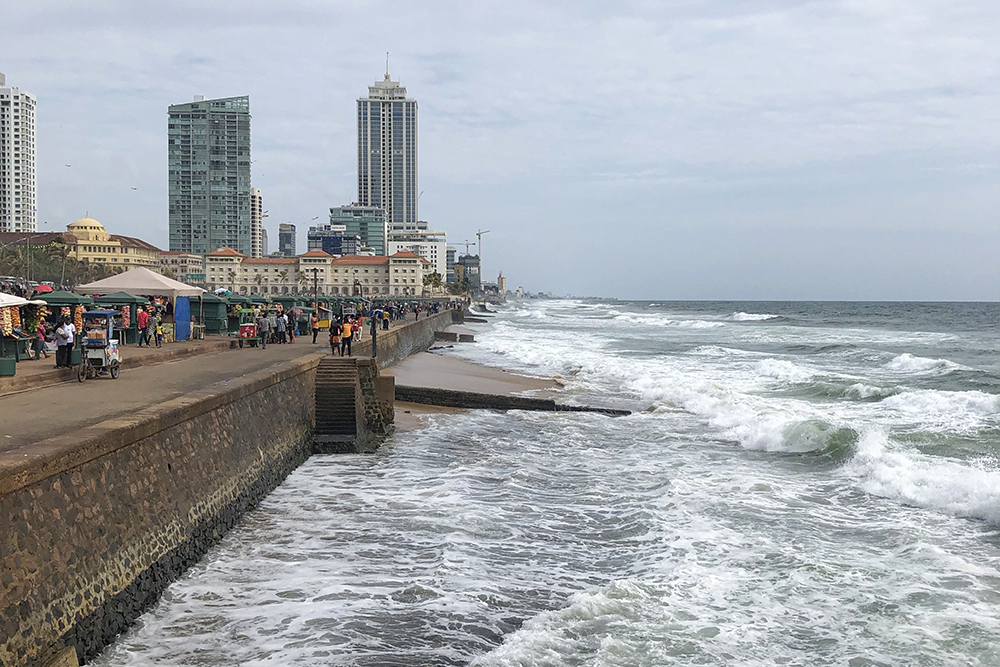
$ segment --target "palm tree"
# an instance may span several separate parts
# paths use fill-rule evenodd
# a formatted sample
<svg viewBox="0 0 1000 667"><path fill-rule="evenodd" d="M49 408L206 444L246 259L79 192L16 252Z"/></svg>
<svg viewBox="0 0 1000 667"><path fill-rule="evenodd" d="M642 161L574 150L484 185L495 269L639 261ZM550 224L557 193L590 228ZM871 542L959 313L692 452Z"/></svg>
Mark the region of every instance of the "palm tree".
<svg viewBox="0 0 1000 667"><path fill-rule="evenodd" d="M260 289L264 278L263 274L258 273L254 277L254 282L256 285L258 289L258 293L260 293Z"/></svg>
<svg viewBox="0 0 1000 667"><path fill-rule="evenodd" d="M233 269L228 270L228 277L231 283L232 287L232 291L235 295L236 291L236 284L237 272Z"/></svg>

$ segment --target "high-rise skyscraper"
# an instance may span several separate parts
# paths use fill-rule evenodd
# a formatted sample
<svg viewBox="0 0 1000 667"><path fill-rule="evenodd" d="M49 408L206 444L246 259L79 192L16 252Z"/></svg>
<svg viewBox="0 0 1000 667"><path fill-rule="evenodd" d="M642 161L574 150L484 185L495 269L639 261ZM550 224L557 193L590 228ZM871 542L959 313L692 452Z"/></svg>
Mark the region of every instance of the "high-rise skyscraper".
<svg viewBox="0 0 1000 667"><path fill-rule="evenodd" d="M251 187L250 191L251 205L251 258L259 258L264 256L264 237L263 220L264 214L262 206L262 192L257 188Z"/></svg>
<svg viewBox="0 0 1000 667"><path fill-rule="evenodd" d="M5 76L0 72L0 232L37 232L36 126L36 99L34 95L14 87L6 87Z"/></svg>
<svg viewBox="0 0 1000 667"><path fill-rule="evenodd" d="M369 97L357 99L358 145L358 202L363 205L384 209L387 223L415 223L417 219L417 101L406 97L406 89L391 79L387 70L384 80L369 86Z"/></svg>
<svg viewBox="0 0 1000 667"><path fill-rule="evenodd" d="M207 100L197 95L192 103L173 105L168 108L169 208L169 246L172 251L206 254L226 245L247 256L252 255L252 237L250 183L251 178L250 155L251 142L249 100L247 96Z"/></svg>
<svg viewBox="0 0 1000 667"><path fill-rule="evenodd" d="M282 256L289 257L294 257L296 254L296 228L294 224L288 223L280 223L278 228L279 240L279 246L278 251Z"/></svg>

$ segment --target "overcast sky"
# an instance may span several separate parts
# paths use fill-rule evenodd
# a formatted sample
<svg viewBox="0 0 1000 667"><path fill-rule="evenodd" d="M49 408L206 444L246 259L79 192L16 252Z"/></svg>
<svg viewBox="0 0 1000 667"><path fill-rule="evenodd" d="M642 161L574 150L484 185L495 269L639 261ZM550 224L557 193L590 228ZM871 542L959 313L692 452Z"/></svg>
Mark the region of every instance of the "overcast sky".
<svg viewBox="0 0 1000 667"><path fill-rule="evenodd" d="M384 72L385 51L390 51L390 72L419 102L419 214L458 247L482 228L484 271L488 278L503 270L511 288L647 299L1000 299L1000 2L900 0L813 1L779 0L408 2L306 0L58 2L5 0L1 9L0 67L9 84L36 93L40 230L59 229L88 212L109 229L167 247L167 106L203 96L251 96L253 184L263 191L272 251L280 221L297 224L301 249L313 218L356 199L356 101Z"/></svg>

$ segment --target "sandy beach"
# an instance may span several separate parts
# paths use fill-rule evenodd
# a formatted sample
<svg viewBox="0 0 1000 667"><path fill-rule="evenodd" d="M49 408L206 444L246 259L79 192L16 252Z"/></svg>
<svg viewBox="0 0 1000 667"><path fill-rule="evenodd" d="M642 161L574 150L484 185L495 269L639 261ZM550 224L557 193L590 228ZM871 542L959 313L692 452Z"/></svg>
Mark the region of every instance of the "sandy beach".
<svg viewBox="0 0 1000 667"><path fill-rule="evenodd" d="M531 396L543 397L560 386L554 380L525 376L490 367L482 366L456 357L427 352L422 352L411 356L390 368L382 370L381 374L394 376L397 385L427 387L492 394L513 395L529 391ZM395 425L398 431L409 431L423 426L422 415L453 413L463 409L432 406L396 401L395 406Z"/></svg>

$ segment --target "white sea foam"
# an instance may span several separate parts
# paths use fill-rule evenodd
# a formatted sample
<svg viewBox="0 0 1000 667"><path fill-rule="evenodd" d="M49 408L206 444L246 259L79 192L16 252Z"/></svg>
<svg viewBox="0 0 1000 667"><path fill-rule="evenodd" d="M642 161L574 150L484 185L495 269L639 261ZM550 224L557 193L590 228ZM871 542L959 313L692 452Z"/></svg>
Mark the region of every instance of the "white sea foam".
<svg viewBox="0 0 1000 667"><path fill-rule="evenodd" d="M900 387L886 388L868 384L862 382L858 382L849 386L843 390L844 396L848 398L861 399L867 399L879 397L884 397L899 393L904 390Z"/></svg>
<svg viewBox="0 0 1000 667"><path fill-rule="evenodd" d="M983 428L993 419L1000 416L1000 395L974 391L911 390L889 396L880 402L881 406L896 411L907 420L918 424L923 428L928 430L966 432Z"/></svg>
<svg viewBox="0 0 1000 667"><path fill-rule="evenodd" d="M780 317L779 315L767 314L761 314L741 312L735 312L729 315L729 319L735 321L764 321Z"/></svg>
<svg viewBox="0 0 1000 667"><path fill-rule="evenodd" d="M862 488L869 493L898 500L913 506L947 512L959 516L980 518L1000 523L1000 473L971 466L958 461L923 455L914 450L905 448L892 441L883 429L869 429L863 433L858 442L856 454L846 466L845 471L858 477Z"/></svg>
<svg viewBox="0 0 1000 667"><path fill-rule="evenodd" d="M959 365L945 359L937 359L921 357L908 353L903 353L894 358L886 364L886 368L896 372L911 373L924 373L932 371L951 370L961 368Z"/></svg>
<svg viewBox="0 0 1000 667"><path fill-rule="evenodd" d="M756 371L762 376L776 379L791 383L798 383L805 382L817 375L817 371L794 363L790 361L779 359L769 358L758 362L755 366Z"/></svg>

